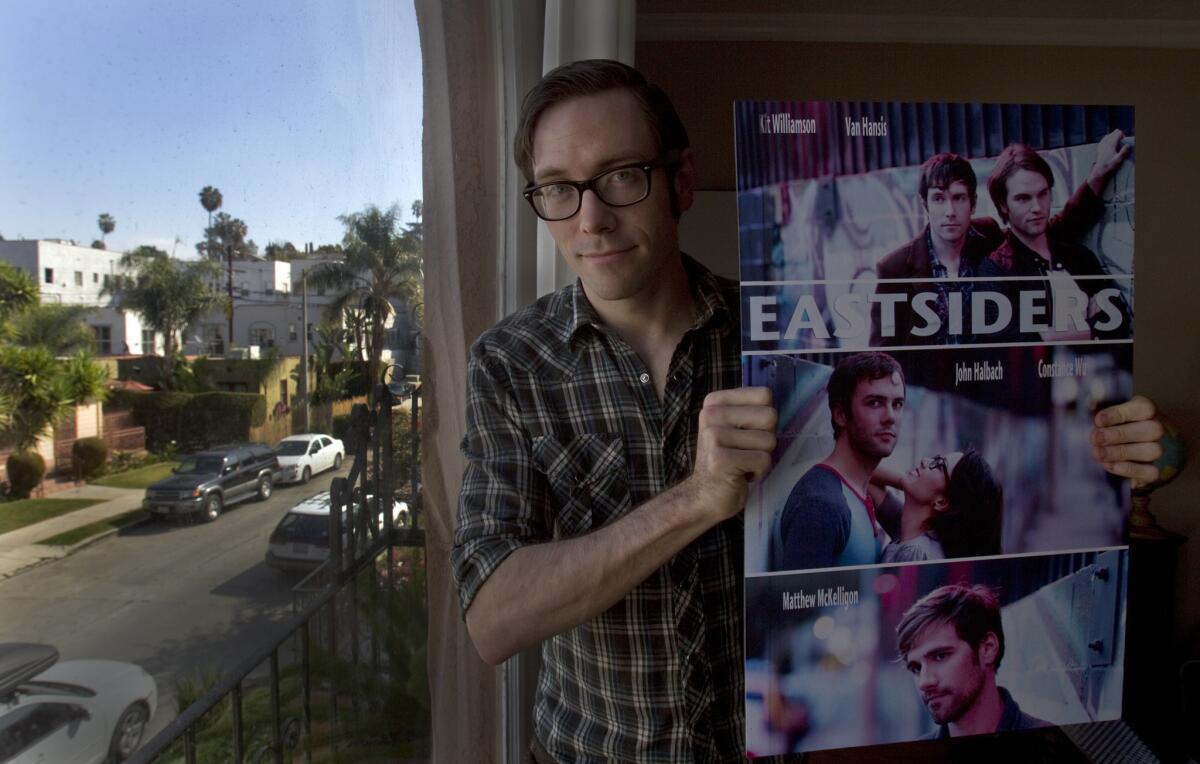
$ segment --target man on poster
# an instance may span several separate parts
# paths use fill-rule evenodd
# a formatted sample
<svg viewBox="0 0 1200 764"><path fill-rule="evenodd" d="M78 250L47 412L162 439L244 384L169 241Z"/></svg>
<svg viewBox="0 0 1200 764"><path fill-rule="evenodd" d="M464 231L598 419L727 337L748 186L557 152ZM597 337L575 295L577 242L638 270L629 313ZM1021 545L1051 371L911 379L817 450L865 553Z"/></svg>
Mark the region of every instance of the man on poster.
<svg viewBox="0 0 1200 764"><path fill-rule="evenodd" d="M974 283L970 280L990 254L1005 241L1004 230L990 217L974 218L978 181L970 162L957 154L945 152L932 156L921 166L918 192L927 223L922 232L911 241L885 256L878 264L876 294L888 298L872 304L872 347L923 345L968 344L977 341L967 325L958 332L950 332L949 309L950 293L960 293L963 304L969 306ZM1062 239L1079 238L1100 219L1104 209L1101 194L1110 177L1130 153L1130 145L1122 146L1123 132L1115 129L1098 142L1095 160L1085 182L1074 192L1060 215L1046 218L1046 226ZM927 308L937 316L936 328L913 313L912 303L921 292L932 292L935 298Z"/></svg>
<svg viewBox="0 0 1200 764"><path fill-rule="evenodd" d="M485 331L469 354L467 428L462 447L468 463L459 500L452 564L468 629L481 658L493 665L540 643L543 661L535 702L533 754L537 761L742 761L744 756L744 654L742 644L742 510L749 483L769 467L776 419L767 390L737 389L740 379L737 286L716 277L678 250L678 217L692 204L696 173L687 135L665 94L628 66L612 61L586 61L552 70L526 97L517 142L517 160L532 183L525 194L579 280ZM1139 408L1111 423L1103 449L1125 448L1144 439L1145 432L1114 429L1144 418ZM1141 453L1106 451L1118 475L1137 468Z"/></svg>
<svg viewBox="0 0 1200 764"><path fill-rule="evenodd" d="M770 570L794 570L877 563L888 540L877 519L874 503L868 489L869 479L881 460L890 455L898 441L901 414L905 400L905 384L901 367L892 356L875 351L847 356L834 370L827 385L828 403L836 443L830 455L807 471L794 486L782 510L772 520L771 551L768 564Z"/></svg>
<svg viewBox="0 0 1200 764"><path fill-rule="evenodd" d="M997 597L989 588L979 585L952 584L938 588L917 601L907 610L896 628L898 649L924 704L940 728L928 737L936 739L1042 728L1052 724L1024 713L1008 691L996 684L996 673L1004 656L1005 640Z"/></svg>

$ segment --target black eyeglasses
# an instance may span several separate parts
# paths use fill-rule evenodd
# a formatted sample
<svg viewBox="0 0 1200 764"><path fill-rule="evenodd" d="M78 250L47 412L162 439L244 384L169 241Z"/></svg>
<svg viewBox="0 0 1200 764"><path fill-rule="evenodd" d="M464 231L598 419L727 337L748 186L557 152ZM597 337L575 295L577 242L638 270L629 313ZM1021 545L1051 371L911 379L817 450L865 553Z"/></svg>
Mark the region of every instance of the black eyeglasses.
<svg viewBox="0 0 1200 764"><path fill-rule="evenodd" d="M650 194L652 173L656 167L669 165L676 160L677 152L670 151L651 161L620 166L601 173L583 181L558 180L536 185L531 184L524 190L523 195L539 218L552 222L568 219L577 213L582 205L582 193L590 188L602 202L612 207L621 207L634 205L646 199Z"/></svg>
<svg viewBox="0 0 1200 764"><path fill-rule="evenodd" d="M946 458L943 455L939 454L930 458L928 462L928 467L931 469L941 469L947 483L950 481L950 477Z"/></svg>

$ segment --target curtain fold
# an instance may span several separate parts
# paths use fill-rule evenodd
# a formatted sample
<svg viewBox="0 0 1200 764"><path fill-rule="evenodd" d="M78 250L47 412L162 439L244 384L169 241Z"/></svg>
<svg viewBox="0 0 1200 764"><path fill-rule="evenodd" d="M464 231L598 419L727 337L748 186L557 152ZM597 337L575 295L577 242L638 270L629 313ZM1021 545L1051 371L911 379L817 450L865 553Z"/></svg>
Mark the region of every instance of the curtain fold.
<svg viewBox="0 0 1200 764"><path fill-rule="evenodd" d="M496 671L479 660L463 622L448 562L454 527L454 510L464 464L458 447L464 431L466 352L472 340L496 320L499 251L498 190L498 115L494 4L462 0L415 0L422 50L424 91L423 180L425 255L424 419L422 428L423 492L427 533L428 670L431 695L433 762L482 764L499 760Z"/></svg>

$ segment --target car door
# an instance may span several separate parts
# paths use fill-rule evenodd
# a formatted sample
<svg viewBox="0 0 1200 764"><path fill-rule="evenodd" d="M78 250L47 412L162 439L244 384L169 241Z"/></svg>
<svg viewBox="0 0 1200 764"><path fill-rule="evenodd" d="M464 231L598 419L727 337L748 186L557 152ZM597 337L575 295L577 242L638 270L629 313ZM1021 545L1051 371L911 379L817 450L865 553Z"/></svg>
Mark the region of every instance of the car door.
<svg viewBox="0 0 1200 764"><path fill-rule="evenodd" d="M325 468L324 460L319 439L315 438L310 441L307 453L309 463L314 474L323 471Z"/></svg>
<svg viewBox="0 0 1200 764"><path fill-rule="evenodd" d="M226 457L227 485L225 489L226 495L231 498L241 498L251 487L253 461L249 453L237 451Z"/></svg>
<svg viewBox="0 0 1200 764"><path fill-rule="evenodd" d="M322 452L325 456L329 467L332 468L334 464L337 454L337 449L331 438L322 436L321 440L322 446Z"/></svg>

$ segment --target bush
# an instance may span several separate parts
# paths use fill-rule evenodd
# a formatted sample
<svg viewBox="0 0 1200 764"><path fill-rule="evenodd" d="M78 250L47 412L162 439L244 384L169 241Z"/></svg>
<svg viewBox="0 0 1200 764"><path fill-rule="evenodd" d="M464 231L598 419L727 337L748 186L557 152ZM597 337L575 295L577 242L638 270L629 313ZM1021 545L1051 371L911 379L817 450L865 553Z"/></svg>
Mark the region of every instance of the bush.
<svg viewBox="0 0 1200 764"><path fill-rule="evenodd" d="M45 462L41 455L33 451L18 451L9 456L6 463L11 495L17 498L27 498L31 490L40 483L45 473Z"/></svg>
<svg viewBox="0 0 1200 764"><path fill-rule="evenodd" d="M343 440L347 451L353 450L350 440L351 434L351 418L349 414L337 415L332 418L331 433L334 437Z"/></svg>
<svg viewBox="0 0 1200 764"><path fill-rule="evenodd" d="M76 440L72 447L73 461L78 467L83 477L88 478L94 477L99 474L107 461L108 453L107 445L101 438L93 437Z"/></svg>
<svg viewBox="0 0 1200 764"><path fill-rule="evenodd" d="M263 424L266 419L266 404L264 396L254 393L228 392L187 393L173 392L135 393L129 399L135 422L146 429L147 447L153 451L164 451L174 443L185 452L201 449L221 442L242 441L247 439L251 428Z"/></svg>

